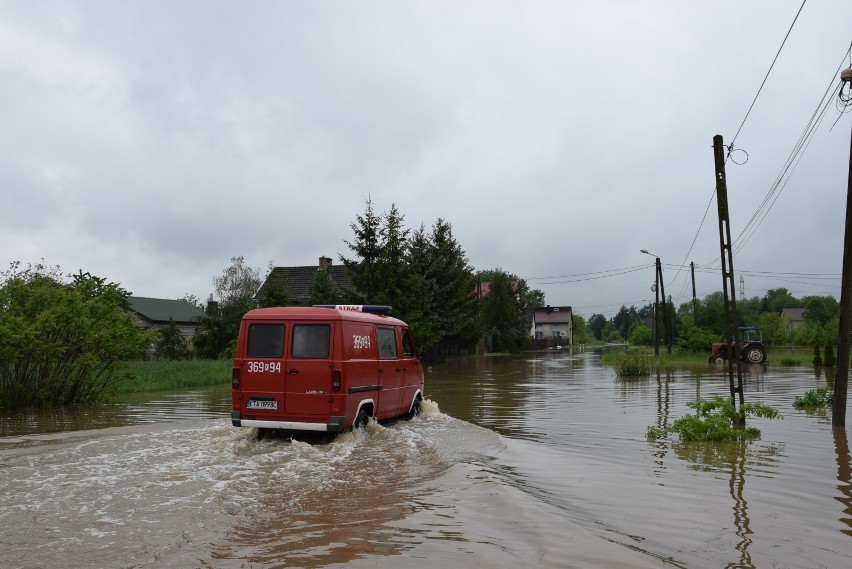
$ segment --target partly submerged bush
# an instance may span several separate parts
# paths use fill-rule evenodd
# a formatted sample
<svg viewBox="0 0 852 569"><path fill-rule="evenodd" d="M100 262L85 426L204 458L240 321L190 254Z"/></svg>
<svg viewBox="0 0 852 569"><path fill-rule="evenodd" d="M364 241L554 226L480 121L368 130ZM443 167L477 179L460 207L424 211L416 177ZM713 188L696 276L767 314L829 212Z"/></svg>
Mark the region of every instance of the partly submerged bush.
<svg viewBox="0 0 852 569"><path fill-rule="evenodd" d="M619 353L614 365L614 369L619 377L646 377L650 375L651 369L650 357L647 353L641 350L629 350Z"/></svg>
<svg viewBox="0 0 852 569"><path fill-rule="evenodd" d="M804 396L797 396L794 400L793 406L798 409L818 407L824 407L833 403L833 393L830 393L828 387L824 387L806 392Z"/></svg>
<svg viewBox="0 0 852 569"><path fill-rule="evenodd" d="M678 419L666 430L650 426L646 434L650 441L662 437L667 431L677 433L681 441L736 442L756 439L760 437L760 430L753 427L741 428L746 416L751 416L770 419L781 418L780 414L774 408L758 403L745 403L740 410L736 409L732 399L716 395L712 400L698 400L686 404L695 410L696 414L688 414Z"/></svg>
<svg viewBox="0 0 852 569"><path fill-rule="evenodd" d="M128 293L117 284L82 272L68 279L57 269L38 265L22 269L19 262L13 262L9 270L0 274L0 408L49 407L72 403L87 403L95 400L125 378L124 360L140 356L154 341L157 333L143 330L128 308Z"/></svg>
<svg viewBox="0 0 852 569"><path fill-rule="evenodd" d="M833 342L831 338L826 340L823 361L823 366L829 368L834 368L836 364L836 357L834 351L834 346Z"/></svg>

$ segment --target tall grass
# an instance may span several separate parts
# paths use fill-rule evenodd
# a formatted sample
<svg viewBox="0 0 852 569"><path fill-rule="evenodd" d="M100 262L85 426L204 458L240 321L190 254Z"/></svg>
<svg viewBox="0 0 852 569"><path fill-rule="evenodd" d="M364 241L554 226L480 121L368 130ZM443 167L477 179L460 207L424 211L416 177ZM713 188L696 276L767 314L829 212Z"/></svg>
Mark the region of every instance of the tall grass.
<svg viewBox="0 0 852 569"><path fill-rule="evenodd" d="M641 350L629 350L620 352L616 358L614 365L615 370L618 376L624 378L636 378L643 377L647 378L650 374L652 368L650 358L647 353Z"/></svg>
<svg viewBox="0 0 852 569"><path fill-rule="evenodd" d="M230 381L231 375L232 360L228 359L214 360L138 360L127 362L129 367L129 377L117 385L114 393L119 394L173 390L196 387L226 384Z"/></svg>

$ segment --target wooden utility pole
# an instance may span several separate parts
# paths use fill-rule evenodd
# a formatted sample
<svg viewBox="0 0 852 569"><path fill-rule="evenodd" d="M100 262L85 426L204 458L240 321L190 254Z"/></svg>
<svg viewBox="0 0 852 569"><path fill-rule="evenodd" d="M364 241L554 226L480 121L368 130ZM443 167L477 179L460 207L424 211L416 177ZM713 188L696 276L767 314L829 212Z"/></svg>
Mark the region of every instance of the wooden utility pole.
<svg viewBox="0 0 852 569"><path fill-rule="evenodd" d="M736 298L734 283L734 277L726 180L723 137L717 134L713 139L716 185L716 197L718 209L721 257L723 281L725 331L724 341L729 343L730 347L727 360L731 398L736 406L735 394L739 394L740 407L744 406L744 398L742 378L742 372L737 335L737 323ZM735 386L733 370L735 364L737 371L737 382ZM741 415L743 423L745 415Z"/></svg>
<svg viewBox="0 0 852 569"><path fill-rule="evenodd" d="M666 304L666 297L664 289L664 284L660 258L656 257L656 265L658 289L658 298L662 298L663 306L661 315L663 326L663 340L667 347L667 351L670 355L672 350L671 341L670 319L668 318L669 310Z"/></svg>

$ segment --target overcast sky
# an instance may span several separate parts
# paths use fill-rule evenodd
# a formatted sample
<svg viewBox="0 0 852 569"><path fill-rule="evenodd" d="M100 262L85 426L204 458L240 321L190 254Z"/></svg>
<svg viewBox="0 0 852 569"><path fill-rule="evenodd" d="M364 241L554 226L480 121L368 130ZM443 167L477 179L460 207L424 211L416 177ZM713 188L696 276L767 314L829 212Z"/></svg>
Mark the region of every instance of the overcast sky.
<svg viewBox="0 0 852 569"><path fill-rule="evenodd" d="M396 204L410 229L447 219L475 269L503 268L545 292L549 305L569 305L584 317L653 301L654 259L639 252L645 248L662 258L666 291L678 304L691 300L688 264L695 261L698 298L722 289L712 139L718 133L732 141L801 5L801 0L626 1L156 1L0 1L0 270L15 260L60 266L65 272L87 271L121 284L135 295L160 298L209 297L213 280L238 254L265 276L268 266L313 265L322 256L351 255L344 244L369 195L379 213ZM732 237L736 238L756 212L763 220L734 257L737 296L761 296L770 288L785 287L798 297L811 294L839 296L852 113L840 116L833 101L783 186L769 194L827 89L837 86L839 66L849 67L852 1L811 0L805 6L734 145L747 151L748 162L726 165ZM758 209L768 197L772 209Z"/></svg>

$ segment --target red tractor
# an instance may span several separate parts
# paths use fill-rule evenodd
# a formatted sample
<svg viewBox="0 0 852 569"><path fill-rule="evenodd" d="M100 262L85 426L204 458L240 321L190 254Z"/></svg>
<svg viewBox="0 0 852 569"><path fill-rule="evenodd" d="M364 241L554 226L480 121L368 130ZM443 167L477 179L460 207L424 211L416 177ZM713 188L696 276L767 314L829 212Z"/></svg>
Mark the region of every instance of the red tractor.
<svg viewBox="0 0 852 569"><path fill-rule="evenodd" d="M766 362L766 346L762 340L762 328L753 326L738 327L739 343L738 349L741 360L748 363L761 364ZM729 353L733 351L733 345L728 343L712 343L712 351L708 361L715 364L720 365L729 357Z"/></svg>

